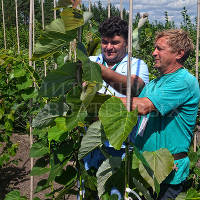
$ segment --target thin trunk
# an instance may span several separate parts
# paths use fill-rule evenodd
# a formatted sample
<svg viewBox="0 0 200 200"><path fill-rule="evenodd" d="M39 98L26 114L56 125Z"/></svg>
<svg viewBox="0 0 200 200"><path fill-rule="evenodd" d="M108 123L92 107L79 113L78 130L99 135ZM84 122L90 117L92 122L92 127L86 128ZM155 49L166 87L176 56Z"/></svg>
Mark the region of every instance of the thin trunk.
<svg viewBox="0 0 200 200"><path fill-rule="evenodd" d="M30 0L30 8L29 25L29 65L32 66L32 60L31 62L32 57L33 41L32 37L33 35L33 23L32 25L33 21L33 1L35 0ZM30 176L30 200L34 199L33 198L33 176ZM30 148L31 148L33 143L32 126L31 127L32 122L32 118L30 118ZM31 158L30 170L31 169L32 171L33 165L33 158ZM30 107L32 103L33 102L30 102Z"/></svg>
<svg viewBox="0 0 200 200"><path fill-rule="evenodd" d="M133 1L131 0L129 0L129 22L128 39L128 57L127 74L127 94L126 92L127 98L127 109L129 113L131 110L131 69L132 51L132 33L133 15ZM130 170L130 166L129 145L130 140L128 137L127 142L126 149L125 166L125 188L129 188L129 179L130 175L129 174ZM125 199L129 198L128 197L128 191L127 193L125 189Z"/></svg>
<svg viewBox="0 0 200 200"><path fill-rule="evenodd" d="M4 11L4 5L3 0L2 1L2 13L3 23L4 37L4 48L6 49L7 48L6 39L6 33L5 24Z"/></svg>
<svg viewBox="0 0 200 200"><path fill-rule="evenodd" d="M108 18L110 18L110 0L108 0Z"/></svg>
<svg viewBox="0 0 200 200"><path fill-rule="evenodd" d="M17 38L18 52L19 55L20 51L20 43L19 36L18 23L18 11L17 7L18 3L17 5L17 0L15 0L16 12L16 24Z"/></svg>
<svg viewBox="0 0 200 200"><path fill-rule="evenodd" d="M123 18L123 0L120 0L120 16L122 20Z"/></svg>
<svg viewBox="0 0 200 200"><path fill-rule="evenodd" d="M197 3L197 33L196 48L196 77L198 81L198 77L199 77L198 75L199 71L198 67L199 69L199 36L200 20L200 0L198 0ZM194 137L194 152L196 152L197 148L197 136L195 132Z"/></svg>

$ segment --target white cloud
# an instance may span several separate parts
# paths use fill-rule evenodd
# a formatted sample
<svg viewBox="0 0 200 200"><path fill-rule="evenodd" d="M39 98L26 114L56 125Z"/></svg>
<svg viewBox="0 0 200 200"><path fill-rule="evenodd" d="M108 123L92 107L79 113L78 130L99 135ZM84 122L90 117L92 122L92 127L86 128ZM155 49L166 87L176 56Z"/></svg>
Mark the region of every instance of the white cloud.
<svg viewBox="0 0 200 200"><path fill-rule="evenodd" d="M194 22L195 18L197 15L197 0L133 0L133 15L134 15L139 12L142 13L147 12L149 15L149 20L152 21L156 20L159 21L164 22L165 20L165 14L163 14L167 11L169 18L169 20L174 20L175 24L179 24L182 19L181 11L183 11L183 7L186 7L187 13L190 17L193 22ZM122 0L123 4L123 8L129 10L129 0ZM111 4L115 5L118 8L120 8L120 0L110 0ZM101 2L103 6L107 6L108 0L102 0ZM82 2L88 4L89 0L82 0ZM92 3L100 1L98 0L91 0Z"/></svg>

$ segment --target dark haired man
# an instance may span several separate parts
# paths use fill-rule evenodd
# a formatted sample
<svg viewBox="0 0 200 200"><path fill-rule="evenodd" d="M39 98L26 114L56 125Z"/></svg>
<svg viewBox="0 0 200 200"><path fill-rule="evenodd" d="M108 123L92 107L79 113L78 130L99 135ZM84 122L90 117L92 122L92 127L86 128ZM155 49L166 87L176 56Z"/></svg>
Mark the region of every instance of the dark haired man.
<svg viewBox="0 0 200 200"><path fill-rule="evenodd" d="M125 97L126 93L127 83L127 69L128 57L127 53L128 37L128 23L118 17L111 17L105 21L100 25L99 30L101 37L101 45L102 53L97 56L91 56L89 60L96 62L100 65L103 79L104 80L103 85L99 92L101 93L114 95L118 97ZM132 96L138 96L145 84L149 82L149 77L148 68L146 64L142 60L135 58L131 58L131 90ZM97 169L101 164L105 158L98 148L84 158L85 168L87 170L93 167ZM117 156L122 156L124 153L124 144L121 151L115 151L113 147L112 147L107 140L104 144L108 153ZM121 197L120 192L119 194L119 200Z"/></svg>

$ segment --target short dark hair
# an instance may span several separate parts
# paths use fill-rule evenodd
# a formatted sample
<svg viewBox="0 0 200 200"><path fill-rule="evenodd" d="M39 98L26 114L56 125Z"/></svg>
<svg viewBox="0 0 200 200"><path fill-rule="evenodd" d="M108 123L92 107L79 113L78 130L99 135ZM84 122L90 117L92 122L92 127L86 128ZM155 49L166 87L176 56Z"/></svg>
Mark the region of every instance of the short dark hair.
<svg viewBox="0 0 200 200"><path fill-rule="evenodd" d="M99 31L101 35L101 37L113 37L117 35L119 36L123 36L123 37L127 42L128 38L128 23L120 18L121 17L115 16L110 18L109 18L102 23L101 24L99 28Z"/></svg>

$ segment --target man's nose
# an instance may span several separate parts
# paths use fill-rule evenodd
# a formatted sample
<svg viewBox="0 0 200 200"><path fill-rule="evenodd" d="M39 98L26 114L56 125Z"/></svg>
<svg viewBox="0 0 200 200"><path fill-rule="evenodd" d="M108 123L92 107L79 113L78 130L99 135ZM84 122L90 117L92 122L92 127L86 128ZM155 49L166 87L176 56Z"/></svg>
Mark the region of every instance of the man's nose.
<svg viewBox="0 0 200 200"><path fill-rule="evenodd" d="M155 49L152 53L153 56L156 56L157 54L157 49Z"/></svg>
<svg viewBox="0 0 200 200"><path fill-rule="evenodd" d="M112 49L113 47L114 46L110 43L107 44L107 49Z"/></svg>

